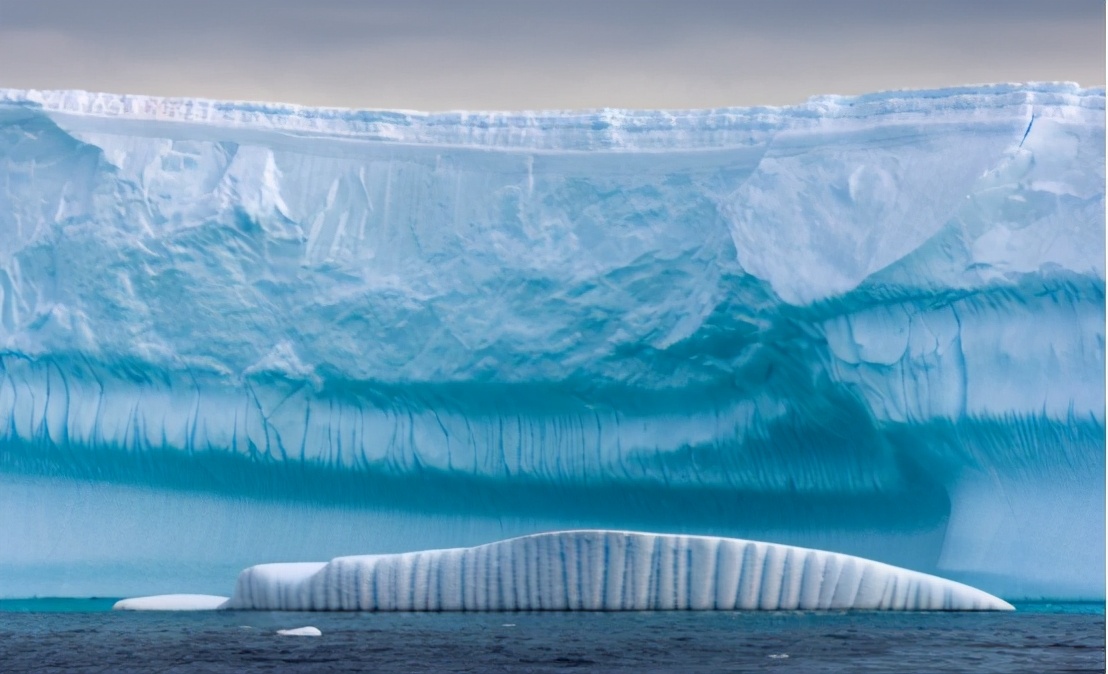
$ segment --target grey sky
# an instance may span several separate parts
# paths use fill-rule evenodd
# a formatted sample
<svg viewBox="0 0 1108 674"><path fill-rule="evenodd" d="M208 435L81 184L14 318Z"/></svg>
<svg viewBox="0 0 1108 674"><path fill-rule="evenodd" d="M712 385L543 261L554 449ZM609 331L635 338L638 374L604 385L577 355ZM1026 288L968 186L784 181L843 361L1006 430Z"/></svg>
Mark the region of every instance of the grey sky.
<svg viewBox="0 0 1108 674"><path fill-rule="evenodd" d="M1105 83L1105 1L1097 0L309 0L0 0L0 87L69 88L162 95L264 100L370 108L445 109L532 109L606 107L688 108L801 102L810 95L1002 81L1073 80L1089 86Z"/></svg>

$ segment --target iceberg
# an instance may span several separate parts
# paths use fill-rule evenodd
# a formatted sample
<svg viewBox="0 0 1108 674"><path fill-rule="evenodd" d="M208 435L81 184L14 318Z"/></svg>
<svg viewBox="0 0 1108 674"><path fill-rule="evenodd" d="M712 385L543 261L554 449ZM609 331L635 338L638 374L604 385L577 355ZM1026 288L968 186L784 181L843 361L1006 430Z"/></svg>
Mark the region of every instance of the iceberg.
<svg viewBox="0 0 1108 674"><path fill-rule="evenodd" d="M820 97L793 108L515 113L364 111L61 91L0 90L0 596L128 596L178 591L216 594L236 572L257 564L466 547L552 530L605 529L750 539L833 551L966 582L1007 599L1105 597L1105 90L1042 83Z"/></svg>
<svg viewBox="0 0 1108 674"><path fill-rule="evenodd" d="M533 535L471 548L338 558L328 563L268 564L252 567L240 574L233 597L220 608L309 611L472 611L769 610L1014 610L1009 603L965 585L851 556L796 547L722 538L660 535L612 531L571 531Z"/></svg>
<svg viewBox="0 0 1108 674"><path fill-rule="evenodd" d="M305 626L303 627L277 630L276 634L284 636L310 636L315 637L322 636L322 631L313 626Z"/></svg>
<svg viewBox="0 0 1108 674"><path fill-rule="evenodd" d="M129 598L116 601L112 610L141 611L191 611L214 610L224 607L229 598L223 596L192 594L172 594L154 596Z"/></svg>

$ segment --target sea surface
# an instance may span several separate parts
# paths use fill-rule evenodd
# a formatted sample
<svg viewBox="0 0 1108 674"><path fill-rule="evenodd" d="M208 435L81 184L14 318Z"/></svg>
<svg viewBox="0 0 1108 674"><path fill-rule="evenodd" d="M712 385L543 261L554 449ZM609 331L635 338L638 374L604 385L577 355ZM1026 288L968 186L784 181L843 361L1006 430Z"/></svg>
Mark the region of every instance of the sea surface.
<svg viewBox="0 0 1108 674"><path fill-rule="evenodd" d="M423 614L247 612L145 613L108 611L114 600L34 600L0 600L0 672L611 672L994 672L1102 672L1105 668L1105 608L1103 604L1021 604L1015 613L739 612L524 613L447 613ZM277 630L311 625L323 631L319 637L277 635Z"/></svg>

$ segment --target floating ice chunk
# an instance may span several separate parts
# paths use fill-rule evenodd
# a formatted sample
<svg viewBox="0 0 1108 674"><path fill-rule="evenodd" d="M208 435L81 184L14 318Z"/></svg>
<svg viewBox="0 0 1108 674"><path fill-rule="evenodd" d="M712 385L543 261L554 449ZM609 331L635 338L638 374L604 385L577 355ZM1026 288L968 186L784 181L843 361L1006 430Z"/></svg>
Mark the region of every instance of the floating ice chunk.
<svg viewBox="0 0 1108 674"><path fill-rule="evenodd" d="M124 599L113 604L113 610L160 611L187 611L214 610L220 608L228 601L228 597L199 594L168 594Z"/></svg>
<svg viewBox="0 0 1108 674"><path fill-rule="evenodd" d="M227 608L271 610L448 611L585 610L813 610L842 609L899 610L1012 610L1012 606L1000 599L960 583L848 555L790 546L726 538L650 534L600 530L555 532L522 537L475 547L383 555L340 557L326 564L262 564L243 571Z"/></svg>
<svg viewBox="0 0 1108 674"><path fill-rule="evenodd" d="M310 636L317 637L322 635L322 632L317 628L313 626L307 626L298 628L277 630L277 634L287 636Z"/></svg>

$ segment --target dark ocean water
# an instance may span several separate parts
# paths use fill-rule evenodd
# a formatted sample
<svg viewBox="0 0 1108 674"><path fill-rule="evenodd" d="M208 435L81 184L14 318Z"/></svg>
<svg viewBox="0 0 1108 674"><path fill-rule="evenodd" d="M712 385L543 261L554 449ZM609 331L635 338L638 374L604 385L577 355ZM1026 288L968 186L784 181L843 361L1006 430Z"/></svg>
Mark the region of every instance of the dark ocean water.
<svg viewBox="0 0 1108 674"><path fill-rule="evenodd" d="M844 612L840 613L751 613L733 612L426 614L363 614L248 612L155 613L104 612L111 600L0 601L0 672L690 672L1102 672L1105 667L1105 617L1103 604L1035 604L1018 606L1018 612L977 614ZM279 636L275 630L310 625L323 631L322 637Z"/></svg>

